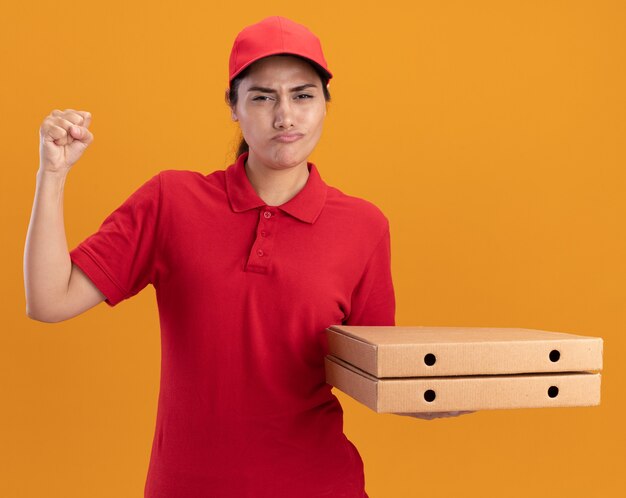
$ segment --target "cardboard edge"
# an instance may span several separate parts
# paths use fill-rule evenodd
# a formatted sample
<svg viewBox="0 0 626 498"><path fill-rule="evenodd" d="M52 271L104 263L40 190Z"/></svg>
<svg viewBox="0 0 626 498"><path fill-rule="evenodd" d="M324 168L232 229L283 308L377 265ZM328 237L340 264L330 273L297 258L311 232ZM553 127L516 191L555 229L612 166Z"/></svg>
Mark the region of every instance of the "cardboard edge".
<svg viewBox="0 0 626 498"><path fill-rule="evenodd" d="M365 372L360 370L332 355L326 355L325 360L326 382L330 385L338 389L352 398L356 401L366 406L375 412L379 412L378 400L379 398L378 383L377 378Z"/></svg>
<svg viewBox="0 0 626 498"><path fill-rule="evenodd" d="M379 372L379 361L378 346L370 342L362 340L354 336L345 334L332 326L326 329L328 346L330 353L333 357L337 358L334 352L340 350L342 351L342 358L349 363L356 365L361 369L368 372L373 375L378 376Z"/></svg>

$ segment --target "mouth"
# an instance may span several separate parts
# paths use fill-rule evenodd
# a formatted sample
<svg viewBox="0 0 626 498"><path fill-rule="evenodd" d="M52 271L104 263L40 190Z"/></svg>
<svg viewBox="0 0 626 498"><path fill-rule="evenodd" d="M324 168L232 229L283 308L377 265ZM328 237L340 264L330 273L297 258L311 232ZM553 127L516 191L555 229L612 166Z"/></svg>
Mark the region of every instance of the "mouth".
<svg viewBox="0 0 626 498"><path fill-rule="evenodd" d="M273 140L284 143L288 143L296 141L302 138L304 135L300 133L281 133L283 134L276 135L273 139Z"/></svg>

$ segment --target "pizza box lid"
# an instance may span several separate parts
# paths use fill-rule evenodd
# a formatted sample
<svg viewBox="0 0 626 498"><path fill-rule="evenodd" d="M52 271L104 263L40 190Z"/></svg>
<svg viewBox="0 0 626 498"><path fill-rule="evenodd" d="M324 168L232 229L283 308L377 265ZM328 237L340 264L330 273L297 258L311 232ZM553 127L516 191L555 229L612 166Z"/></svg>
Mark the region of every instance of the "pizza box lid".
<svg viewBox="0 0 626 498"><path fill-rule="evenodd" d="M518 328L420 326L376 326L332 325L326 329L328 353L347 362L376 377L417 377L463 375L481 375L602 370L603 338L560 332Z"/></svg>

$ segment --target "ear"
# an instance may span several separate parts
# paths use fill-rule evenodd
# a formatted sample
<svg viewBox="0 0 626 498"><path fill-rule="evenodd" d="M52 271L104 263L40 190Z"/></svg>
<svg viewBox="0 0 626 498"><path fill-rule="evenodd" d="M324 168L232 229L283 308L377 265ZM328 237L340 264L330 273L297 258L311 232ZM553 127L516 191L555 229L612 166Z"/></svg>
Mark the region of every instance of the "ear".
<svg viewBox="0 0 626 498"><path fill-rule="evenodd" d="M230 108L231 110L231 118L234 120L232 121L237 121L238 119L230 103L229 94L230 94L230 90L227 88L225 91L225 101Z"/></svg>

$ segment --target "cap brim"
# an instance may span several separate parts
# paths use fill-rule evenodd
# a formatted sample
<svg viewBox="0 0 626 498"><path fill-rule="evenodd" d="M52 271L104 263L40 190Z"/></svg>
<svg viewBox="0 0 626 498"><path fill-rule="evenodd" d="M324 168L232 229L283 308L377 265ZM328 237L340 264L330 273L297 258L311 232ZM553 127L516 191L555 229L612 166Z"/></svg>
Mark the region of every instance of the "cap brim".
<svg viewBox="0 0 626 498"><path fill-rule="evenodd" d="M247 68L257 61L270 56L274 55L285 54L297 56L305 59L317 68L318 68L321 73L326 75L326 76L329 81L333 77L332 73L315 61L307 57L300 54L289 52L277 51L272 52L261 55L250 61L249 61L236 72L230 79L229 83Z"/></svg>

